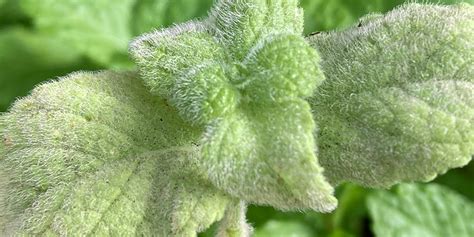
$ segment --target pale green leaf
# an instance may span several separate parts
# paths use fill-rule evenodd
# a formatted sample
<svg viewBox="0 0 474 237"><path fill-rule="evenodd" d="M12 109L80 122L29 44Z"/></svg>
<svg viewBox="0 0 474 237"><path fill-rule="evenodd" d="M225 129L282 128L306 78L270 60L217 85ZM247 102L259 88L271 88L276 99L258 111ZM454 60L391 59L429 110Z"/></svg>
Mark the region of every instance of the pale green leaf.
<svg viewBox="0 0 474 237"><path fill-rule="evenodd" d="M211 10L209 18L206 23L210 25L210 29L217 38L222 44L226 45L232 56L241 61L247 54L250 49L256 45L259 40L271 34L282 32L300 35L303 31L303 11L298 6L298 0L288 0L284 1L278 0L270 0L266 1L258 0L221 0L217 2L215 7Z"/></svg>
<svg viewBox="0 0 474 237"><path fill-rule="evenodd" d="M135 0L117 0L113 1L105 0L64 0L60 1L52 0L20 0L23 8L27 14L33 18L35 26L39 32L46 34L50 37L59 39L65 45L84 53L98 62L108 65L118 58L126 57L125 53L130 39L132 35L130 24L132 17L132 8Z"/></svg>
<svg viewBox="0 0 474 237"><path fill-rule="evenodd" d="M226 196L211 186L197 164L200 148L192 144L198 139L199 130L189 127L163 99L151 95L134 73L101 72L97 73L76 73L58 81L39 86L27 97L17 102L10 111L0 117L1 136L4 153L0 160L0 171L3 175L0 184L0 232L6 235L15 234L55 236L60 235L76 236L91 235L162 235L195 236L197 232L202 231L223 216L228 200Z"/></svg>
<svg viewBox="0 0 474 237"><path fill-rule="evenodd" d="M233 195L253 203L273 206L279 209L286 210L304 209L309 208L320 211L327 212L335 207L336 201L332 194L332 187L327 184L314 154L314 141L313 137L314 123L308 106L306 102L296 100L290 102L277 104L266 107L251 105L241 105L243 110L233 114L210 125L207 130L204 151L203 165L209 172L209 178L220 188Z"/></svg>
<svg viewBox="0 0 474 237"><path fill-rule="evenodd" d="M436 237L454 236L459 237L470 237L474 232L474 204L466 199L462 196L444 187L432 184L426 185L403 184L398 187L395 193L391 193L386 191L380 191L370 196L367 202L373 223L372 227L376 235L382 237L409 237L413 236Z"/></svg>
<svg viewBox="0 0 474 237"><path fill-rule="evenodd" d="M449 169L466 165L474 153L474 40L474 7L466 4L447 6L408 4L385 15L370 15L361 20L361 24L342 32L322 33L309 38L312 45L320 51L327 80L318 89L311 101L316 121L320 126L318 140L320 161L332 183L351 181L370 186L389 186L402 181L429 180Z"/></svg>
<svg viewBox="0 0 474 237"><path fill-rule="evenodd" d="M224 51L213 38L210 34L207 33L203 25L197 22L187 22L171 28L142 35L134 40L130 45L130 52L137 64L141 75L146 84L150 89L152 93L170 98L172 95L172 89L178 79L198 65L207 63L227 61Z"/></svg>
<svg viewBox="0 0 474 237"><path fill-rule="evenodd" d="M131 45L130 51L138 65L142 78L153 93L167 98L184 119L205 129L203 144L203 158L199 161L212 183L229 194L251 203L270 205L283 210L312 208L321 211L328 211L334 208L337 202L332 195L334 189L326 182L315 154L314 130L315 126L309 106L305 98L313 94L314 89L325 78L319 67L319 57L316 51L310 47L301 35L302 14L295 1L266 1L254 0L242 1L224 0L218 2L209 19L187 23L139 37Z"/></svg>

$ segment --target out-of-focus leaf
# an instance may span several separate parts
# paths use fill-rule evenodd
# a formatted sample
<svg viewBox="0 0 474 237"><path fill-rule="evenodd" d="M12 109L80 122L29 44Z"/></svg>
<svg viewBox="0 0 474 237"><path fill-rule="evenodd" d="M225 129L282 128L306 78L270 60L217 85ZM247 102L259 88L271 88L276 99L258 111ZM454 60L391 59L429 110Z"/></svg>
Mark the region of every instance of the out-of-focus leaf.
<svg viewBox="0 0 474 237"><path fill-rule="evenodd" d="M103 65L118 68L128 68L133 66L127 55L127 46L132 37L146 31L190 19L204 14L211 4L211 0L190 1L186 0L175 1L167 0L118 0L114 1L104 0L65 0L61 1L51 0L38 1L34 0L20 0L21 6L28 16L32 17L35 26L38 31L47 34L52 38L57 38L61 43L78 50Z"/></svg>
<svg viewBox="0 0 474 237"><path fill-rule="evenodd" d="M373 0L369 1L365 0L353 0L349 1L343 0L333 0L329 1L323 0L301 0L301 5L305 11L305 32L307 33L317 31L324 31L347 27L357 21L362 16L370 12L386 12L404 1L402 0L395 0L391 1L379 0Z"/></svg>
<svg viewBox="0 0 474 237"><path fill-rule="evenodd" d="M34 19L34 24L38 31L48 34L52 38L58 39L63 44L84 53L96 61L106 65L114 64L113 60L118 56L121 58L119 53L125 53L127 49L128 43L132 36L129 25L132 17L132 10L134 0L117 0L113 1L105 0L64 0L60 1L54 0L21 0L21 5L25 12Z"/></svg>
<svg viewBox="0 0 474 237"><path fill-rule="evenodd" d="M268 236L277 237L312 237L316 235L311 228L300 222L294 221L278 221L272 220L267 222L264 226L255 230L254 237L270 237Z"/></svg>
<svg viewBox="0 0 474 237"><path fill-rule="evenodd" d="M367 196L370 192L369 190L356 185L350 184L346 184L343 188L342 194L338 197L339 203L338 207L332 216L332 223L334 228L338 230L339 234L334 236L348 236L350 233L354 236L359 236L363 235L366 230L366 224L365 222L367 214L367 209L365 204Z"/></svg>
<svg viewBox="0 0 474 237"><path fill-rule="evenodd" d="M21 9L17 0L0 0L0 28L7 27L13 25L29 25L30 21L30 20L24 13Z"/></svg>
<svg viewBox="0 0 474 237"><path fill-rule="evenodd" d="M368 200L368 206L373 222L373 228L377 236L383 237L400 236L419 236L430 237L445 236L468 237L474 233L474 204L466 199L462 196L444 187L432 184L426 185L404 184L397 188L396 193L392 193L385 191L378 192L370 196Z"/></svg>
<svg viewBox="0 0 474 237"><path fill-rule="evenodd" d="M307 33L318 31L324 31L344 28L353 24L361 17L369 13L384 13L405 2L437 3L438 4L453 4L463 2L474 4L474 0L392 0L353 0L349 1L345 0L333 0L329 1L325 0L301 0L301 5L305 11L305 33Z"/></svg>
<svg viewBox="0 0 474 237"><path fill-rule="evenodd" d="M441 176L434 181L449 187L454 190L464 195L474 201L474 188L473 184L474 176L474 162L470 162L468 165L460 169L451 170L445 175Z"/></svg>
<svg viewBox="0 0 474 237"><path fill-rule="evenodd" d="M97 67L81 58L78 53L68 48L59 42L47 36L32 33L22 28L13 28L0 31L0 111L4 111L16 97L23 96L34 87L35 84L47 79L66 74L72 71L84 69L95 69Z"/></svg>
<svg viewBox="0 0 474 237"><path fill-rule="evenodd" d="M152 30L161 27L183 22L195 18L204 16L212 4L213 0L138 0L134 6L133 31L135 35L141 34Z"/></svg>

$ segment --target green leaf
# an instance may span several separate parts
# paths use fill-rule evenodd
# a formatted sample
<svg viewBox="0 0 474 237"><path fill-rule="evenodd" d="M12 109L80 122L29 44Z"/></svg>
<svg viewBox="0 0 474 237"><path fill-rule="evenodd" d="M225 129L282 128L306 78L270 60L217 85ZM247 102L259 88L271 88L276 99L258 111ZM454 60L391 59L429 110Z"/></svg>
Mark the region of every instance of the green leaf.
<svg viewBox="0 0 474 237"><path fill-rule="evenodd" d="M76 52L71 50L56 40L44 35L34 34L22 28L10 28L8 29L0 30L0 99L0 111L5 111L16 97L25 95L38 83L46 79L67 74L71 71L83 69L94 69L98 67L85 60Z"/></svg>
<svg viewBox="0 0 474 237"><path fill-rule="evenodd" d="M213 1L211 0L136 0L134 7L134 16L133 18L134 34L137 35L150 31L154 29L174 24L181 23L193 18L204 16L211 6Z"/></svg>
<svg viewBox="0 0 474 237"><path fill-rule="evenodd" d="M172 89L179 77L183 74L185 74L197 65L227 60L224 51L200 23L192 22L188 22L175 27L142 35L134 40L130 45L130 52L137 64L141 75L145 83L150 89L153 94L160 95L164 97L171 98L173 93Z"/></svg>
<svg viewBox="0 0 474 237"><path fill-rule="evenodd" d="M269 236L282 237L309 237L316 236L312 229L308 226L307 226L300 222L290 221L281 221L269 220L264 226L260 228L255 231L254 237L265 237Z"/></svg>
<svg viewBox="0 0 474 237"><path fill-rule="evenodd" d="M447 186L465 196L471 200L474 200L474 189L472 189L472 184L471 180L474 180L474 162L470 162L468 165L460 169L452 170L446 174L439 177L434 181L442 185Z"/></svg>
<svg viewBox="0 0 474 237"><path fill-rule="evenodd" d="M305 12L305 32L307 33L319 31L324 31L345 28L355 23L361 17L366 14L373 12L385 12L404 2L404 0L394 0L390 1L380 0L373 0L369 1L365 0L353 0L349 1L341 0L334 0L330 1L320 0L301 0L301 5Z"/></svg>
<svg viewBox="0 0 474 237"><path fill-rule="evenodd" d="M466 4L447 6L408 4L385 15L370 15L361 20L361 24L342 32L324 33L308 38L312 45L320 51L323 59L322 65L328 79L318 88L311 101L316 121L320 126L318 139L319 157L328 177L333 184L350 181L368 186L387 187L399 182L417 180L428 181L452 168L464 166L470 161L474 151L474 63L474 7Z"/></svg>
<svg viewBox="0 0 474 237"><path fill-rule="evenodd" d="M471 236L474 231L474 204L470 202L460 195L444 187L432 184L430 185L423 185L405 184L399 186L394 194L385 191L381 191L370 196L368 200L368 206L373 222L373 228L376 235L385 237L398 236L424 236L428 237L443 236L451 236L466 237Z"/></svg>
<svg viewBox="0 0 474 237"><path fill-rule="evenodd" d="M107 65L118 57L122 59L126 55L118 55L125 53L132 34L131 30L129 26L132 18L132 8L135 0L118 0L114 1L102 0L82 0L84 1L70 0L59 1L51 0L40 1L32 0L21 0L21 4L26 13L34 19L34 24L38 31L48 35L52 38L57 38L64 44L85 54L100 63Z"/></svg>
<svg viewBox="0 0 474 237"><path fill-rule="evenodd" d="M0 184L0 233L7 235L68 235L79 236L92 234L99 235L167 235L192 236L208 227L223 216L229 199L209 183L198 165L199 147L193 145L200 131L186 125L164 99L151 95L134 73L101 72L97 73L75 73L58 81L39 86L27 97L17 102L9 112L0 117L1 139L5 151L0 160L0 171L3 175Z"/></svg>
<svg viewBox="0 0 474 237"><path fill-rule="evenodd" d="M474 4L474 0L393 0L389 1L383 0L353 0L349 1L343 0L333 0L329 1L323 0L301 0L301 6L305 12L305 33L308 34L312 32L325 31L339 29L343 29L353 24L357 23L358 19L363 16L370 13L385 13L404 3L412 3L414 2L440 4L453 4L463 2Z"/></svg>
<svg viewBox="0 0 474 237"><path fill-rule="evenodd" d="M30 0L20 0L21 5L26 14L32 18L37 31L47 35L51 38L60 40L62 44L79 51L102 65L121 68L128 68L133 66L126 55L127 46L131 38L146 31L191 19L203 15L210 6L211 0L196 1L182 0L119 0L115 1L103 0L86 0L82 1L72 0L59 1L51 0L42 1Z"/></svg>
<svg viewBox="0 0 474 237"><path fill-rule="evenodd" d="M256 0L237 1L235 0L219 0L211 12L208 20L211 27L210 29L220 42L226 45L232 56L241 60L247 55L249 50L256 45L259 40L269 35L276 33L287 33L299 35L303 32L303 11L298 6L298 0L285 0L287 1L273 0L266 1Z"/></svg>
<svg viewBox="0 0 474 237"><path fill-rule="evenodd" d="M301 35L302 14L295 1L238 1L224 0L217 3L209 18L199 22L190 22L139 37L131 45L130 51L138 65L142 78L153 93L167 98L184 119L205 129L201 165L214 185L230 194L251 203L269 205L285 210L309 208L320 211L331 211L337 202L332 195L333 189L325 180L315 154L314 132L315 126L308 102L305 100L325 77L319 67L319 56L307 43Z"/></svg>
<svg viewBox="0 0 474 237"><path fill-rule="evenodd" d="M367 198L371 191L356 185L350 184L345 184L347 185L337 187L339 188L342 187L342 192L338 197L339 203L338 208L332 214L332 222L333 228L337 229L342 232L340 234L334 233L333 236L360 236L364 235L366 216L367 218L367 209L366 205L364 205Z"/></svg>
<svg viewBox="0 0 474 237"><path fill-rule="evenodd" d="M27 26L30 24L30 20L25 14L22 10L18 1L16 0L0 0L0 28L6 28L8 27L20 25Z"/></svg>

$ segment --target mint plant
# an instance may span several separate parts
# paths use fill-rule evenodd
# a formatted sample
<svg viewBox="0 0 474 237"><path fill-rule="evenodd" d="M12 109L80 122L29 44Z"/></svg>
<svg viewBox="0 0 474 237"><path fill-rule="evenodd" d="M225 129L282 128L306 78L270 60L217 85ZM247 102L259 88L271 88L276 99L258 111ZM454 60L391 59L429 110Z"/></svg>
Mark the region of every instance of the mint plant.
<svg viewBox="0 0 474 237"><path fill-rule="evenodd" d="M7 113L0 117L0 220L0 233L7 235L98 235L193 236L219 221L216 236L249 236L252 228L245 221L246 203L271 206L283 210L313 210L328 213L336 208L337 202L332 187L349 180L369 187L388 187L399 182L428 181L449 169L466 165L474 155L473 103L474 8L466 3L449 6L409 4L385 15L369 15L347 31L314 34L307 38L303 38L303 13L297 1L219 0L206 20L193 21L143 35L130 43L130 53L138 68L137 72L80 72L38 87L27 97L16 102ZM106 61L112 56L94 53L96 46L90 48L78 41L79 46Z"/></svg>

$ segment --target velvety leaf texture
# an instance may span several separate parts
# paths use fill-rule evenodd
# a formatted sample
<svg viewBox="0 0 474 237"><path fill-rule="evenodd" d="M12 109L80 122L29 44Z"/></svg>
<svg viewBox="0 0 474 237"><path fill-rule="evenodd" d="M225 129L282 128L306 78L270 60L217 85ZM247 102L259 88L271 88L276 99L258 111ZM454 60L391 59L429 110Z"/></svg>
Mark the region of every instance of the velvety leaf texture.
<svg viewBox="0 0 474 237"><path fill-rule="evenodd" d="M370 196L367 202L371 216L374 221L372 228L377 236L389 237L414 236L439 237L449 236L466 237L472 236L474 232L474 204L466 199L462 196L444 187L432 184L423 186L411 184L403 184L398 187L395 193L384 192L380 191Z"/></svg>
<svg viewBox="0 0 474 237"><path fill-rule="evenodd" d="M297 1L251 1L223 0L217 2L208 19L198 22L191 22L168 29L143 35L132 42L130 51L137 63L143 79L153 93L168 99L184 119L205 129L201 165L214 185L232 195L248 202L269 205L285 210L310 208L321 211L331 211L337 202L332 195L333 188L326 182L315 155L315 143L313 135L315 127L310 108L305 98L313 94L314 89L324 78L319 66L319 57L316 51L309 46L302 36L303 15Z"/></svg>
<svg viewBox="0 0 474 237"><path fill-rule="evenodd" d="M370 15L362 19L359 24L345 31L318 34L307 39L321 52L323 60L322 66L327 78L310 100L316 121L320 125L318 140L320 162L326 170L325 175L335 184L345 181L352 181L368 186L386 187L402 181L422 180L427 181L451 168L464 166L471 160L474 150L474 7L467 4L446 6L407 4L385 15Z"/></svg>
<svg viewBox="0 0 474 237"><path fill-rule="evenodd" d="M0 195L0 229L4 235L15 234L54 236L58 235L79 236L91 234L100 235L161 235L192 236L223 217L229 199L210 185L203 173L198 171L196 164L200 148L192 144L199 133L181 120L165 100L152 96L134 73L101 72L97 73L76 73L58 81L42 85L35 89L31 95L15 103L9 113L0 117L2 144Z"/></svg>

